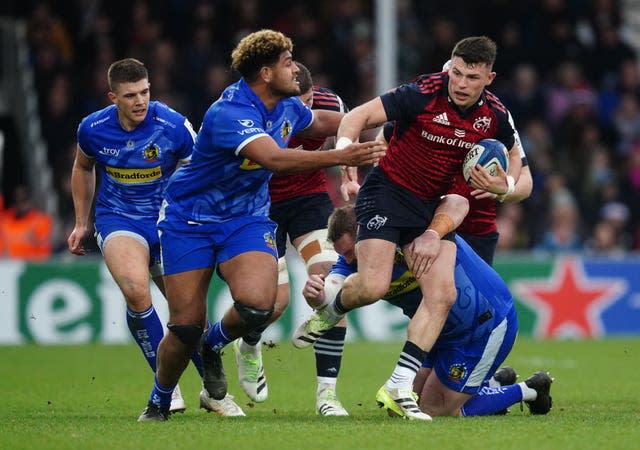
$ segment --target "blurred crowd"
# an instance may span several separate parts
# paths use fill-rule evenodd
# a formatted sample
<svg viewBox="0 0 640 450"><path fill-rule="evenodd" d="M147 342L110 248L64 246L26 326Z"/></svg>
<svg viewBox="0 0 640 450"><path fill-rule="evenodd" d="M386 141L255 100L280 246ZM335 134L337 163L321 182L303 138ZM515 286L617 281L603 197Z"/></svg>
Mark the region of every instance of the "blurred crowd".
<svg viewBox="0 0 640 450"><path fill-rule="evenodd" d="M498 219L500 235L498 251L523 250L538 252L583 251L599 255L616 255L640 249L640 67L637 53L625 37L619 0L545 0L462 2L398 0L399 82L411 81L417 74L439 71L457 40L468 35L485 34L498 42L497 77L491 88L512 112L534 176L533 196L520 204L501 204ZM230 51L244 34L262 28L275 28L294 39L294 57L310 68L316 83L335 90L351 108L379 94L375 89L375 21L373 0L327 0L320 2L237 0L72 0L64 2L34 1L15 2L13 13L27 20L31 62L34 70L44 137L59 196L60 225L52 239L52 253L66 251L66 237L74 223L69 179L75 150L75 134L80 118L108 104L106 69L116 59L132 56L143 61L149 70L152 96L186 115L197 129L207 107L236 76L229 69Z"/></svg>

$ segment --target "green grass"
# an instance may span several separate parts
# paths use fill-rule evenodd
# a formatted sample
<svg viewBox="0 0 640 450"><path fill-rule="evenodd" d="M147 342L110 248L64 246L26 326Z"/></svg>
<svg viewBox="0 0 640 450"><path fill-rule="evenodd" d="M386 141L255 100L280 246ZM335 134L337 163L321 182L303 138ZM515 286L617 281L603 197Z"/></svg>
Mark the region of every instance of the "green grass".
<svg viewBox="0 0 640 450"><path fill-rule="evenodd" d="M555 378L552 390L554 408L548 416L532 416L515 405L508 416L473 418L437 418L431 423L416 423L387 417L375 404L374 393L390 374L400 349L400 343L348 343L337 392L351 415L345 418L322 418L314 414L315 372L312 350L296 350L286 342L264 351L270 394L268 402L251 406L238 385L230 348L224 357L231 391L248 415L244 418L221 418L198 409L199 378L191 366L180 381L188 408L184 414L175 416L167 423L136 423L137 417L145 405L153 378L135 346L49 346L0 347L0 449L142 449L146 448L195 449L402 449L492 448L497 449L636 449L640 441L640 340L568 341L533 341L520 339L507 362L516 368L522 380L538 369L548 369Z"/></svg>

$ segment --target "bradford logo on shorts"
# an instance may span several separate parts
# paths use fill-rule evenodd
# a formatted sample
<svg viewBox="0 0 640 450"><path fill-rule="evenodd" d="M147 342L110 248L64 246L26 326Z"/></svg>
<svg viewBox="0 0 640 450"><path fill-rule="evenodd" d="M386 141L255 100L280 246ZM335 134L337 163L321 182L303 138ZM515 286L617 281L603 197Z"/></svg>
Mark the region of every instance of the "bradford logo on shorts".
<svg viewBox="0 0 640 450"><path fill-rule="evenodd" d="M268 232L263 235L263 237L265 242L269 248L275 251L276 249L275 240L272 234Z"/></svg>
<svg viewBox="0 0 640 450"><path fill-rule="evenodd" d="M287 137L291 133L292 129L292 127L291 123L287 120L285 120L282 126L281 131L281 136L283 139Z"/></svg>
<svg viewBox="0 0 640 450"><path fill-rule="evenodd" d="M448 376L449 380L450 380L456 383L460 383L463 378L465 377L466 373L466 368L464 364L455 364L450 367Z"/></svg>
<svg viewBox="0 0 640 450"><path fill-rule="evenodd" d="M159 156L160 150L158 146L154 143L155 144L152 144L143 151L143 155L145 160L150 161L157 160Z"/></svg>
<svg viewBox="0 0 640 450"><path fill-rule="evenodd" d="M376 214L373 218L370 219L366 226L368 230L378 230L383 226L384 226L388 218Z"/></svg>

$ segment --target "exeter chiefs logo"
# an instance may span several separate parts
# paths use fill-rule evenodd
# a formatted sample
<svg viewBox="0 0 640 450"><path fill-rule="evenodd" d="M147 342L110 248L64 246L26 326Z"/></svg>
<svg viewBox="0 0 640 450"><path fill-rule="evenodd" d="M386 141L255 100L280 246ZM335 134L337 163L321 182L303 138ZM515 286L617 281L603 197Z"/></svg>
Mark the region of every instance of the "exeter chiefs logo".
<svg viewBox="0 0 640 450"><path fill-rule="evenodd" d="M466 373L466 368L464 364L455 364L451 366L449 370L448 377L451 381L458 383L465 377Z"/></svg>
<svg viewBox="0 0 640 450"><path fill-rule="evenodd" d="M473 128L478 131L488 132L491 122L491 118L484 116L476 119L473 125Z"/></svg>
<svg viewBox="0 0 640 450"><path fill-rule="evenodd" d="M272 234L268 232L266 233L264 233L263 238L265 242L269 248L275 251L276 249L275 240Z"/></svg>
<svg viewBox="0 0 640 450"><path fill-rule="evenodd" d="M292 127L291 123L287 120L285 120L282 126L280 134L283 139L287 138L291 132L292 131Z"/></svg>
<svg viewBox="0 0 640 450"><path fill-rule="evenodd" d="M149 161L156 160L159 158L160 149L159 148L156 144L151 144L150 146L145 149L144 149L143 153L144 159Z"/></svg>

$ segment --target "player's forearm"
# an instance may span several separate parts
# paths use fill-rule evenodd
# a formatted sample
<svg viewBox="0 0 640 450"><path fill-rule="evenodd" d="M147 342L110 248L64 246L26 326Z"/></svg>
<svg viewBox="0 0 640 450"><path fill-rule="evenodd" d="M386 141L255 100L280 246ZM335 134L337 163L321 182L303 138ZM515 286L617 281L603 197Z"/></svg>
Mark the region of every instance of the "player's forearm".
<svg viewBox="0 0 640 450"><path fill-rule="evenodd" d="M314 113L315 117L313 123L308 129L304 130L299 134L303 136L334 136L345 113L333 111L317 110Z"/></svg>
<svg viewBox="0 0 640 450"><path fill-rule="evenodd" d="M339 152L333 149L320 152L315 152L293 149L284 149L277 157L271 158L265 167L275 172L282 173L294 173L314 170L343 164Z"/></svg>
<svg viewBox="0 0 640 450"><path fill-rule="evenodd" d="M522 162L520 155L514 147L509 153L509 166L507 174L513 177L514 181L517 182L521 174Z"/></svg>
<svg viewBox="0 0 640 450"><path fill-rule="evenodd" d="M514 191L510 194L503 200L506 202L512 202L514 203L519 202L527 198L531 195L533 185L532 178L530 170L528 166L523 166L521 171L520 176L514 187Z"/></svg>
<svg viewBox="0 0 640 450"><path fill-rule="evenodd" d="M321 152L312 152L303 150L291 149L282 149L271 154L269 160L257 161L266 168L275 172L293 173L313 170L340 165L353 166L368 165L377 163L387 147L371 143L353 144L353 145L343 149L334 149Z"/></svg>
<svg viewBox="0 0 640 450"><path fill-rule="evenodd" d="M76 227L81 226L87 226L95 189L95 173L94 169L88 170L75 166L72 171L71 181L72 195L75 213Z"/></svg>
<svg viewBox="0 0 640 450"><path fill-rule="evenodd" d="M353 109L343 117L337 132L337 139L346 138L353 142L357 141L362 131L366 129L374 128L380 125L387 121L385 110L379 97L368 102Z"/></svg>
<svg viewBox="0 0 640 450"><path fill-rule="evenodd" d="M449 194L444 196L434 212L434 222L439 214L445 215L449 217L451 221L451 230L446 230L447 232L452 231L460 225L468 213L469 209L469 202L467 198L457 194Z"/></svg>
<svg viewBox="0 0 640 450"><path fill-rule="evenodd" d="M323 300L322 305L326 305L332 302L336 297L338 293L343 286L345 277L336 275L330 273L327 277L325 281L324 290L324 296Z"/></svg>

